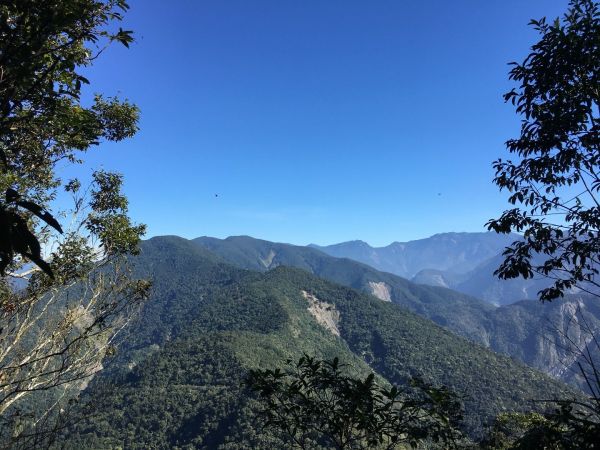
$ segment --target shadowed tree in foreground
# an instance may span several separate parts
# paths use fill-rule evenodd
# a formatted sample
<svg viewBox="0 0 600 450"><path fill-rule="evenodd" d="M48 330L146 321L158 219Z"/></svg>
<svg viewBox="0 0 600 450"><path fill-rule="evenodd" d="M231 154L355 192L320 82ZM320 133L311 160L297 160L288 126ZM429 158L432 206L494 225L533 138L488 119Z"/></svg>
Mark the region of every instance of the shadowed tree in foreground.
<svg viewBox="0 0 600 450"><path fill-rule="evenodd" d="M512 244L504 253L505 259L496 273L500 278L530 278L537 274L552 279L554 284L538 293L541 301L555 300L575 288L599 298L600 284L597 279L600 266L600 16L597 2L590 0L572 0L564 17L549 22L544 18L530 23L542 36L522 63L514 63L509 77L519 85L505 95L505 100L512 103L522 119L520 136L507 142L507 148L518 159L495 162L495 184L511 193L509 201L518 206L503 213L501 217L488 223L489 229L502 233L523 232L523 239ZM558 406L554 413L543 418L501 417L496 429L513 430L518 435L506 445L518 448L596 448L600 431L600 373L596 362L600 351L595 330L590 331L588 347L575 349L588 367L579 366L592 394L588 401L554 401Z"/></svg>
<svg viewBox="0 0 600 450"><path fill-rule="evenodd" d="M128 8L125 0L11 0L0 3L0 194L0 345L0 447L43 447L51 440L69 401L102 366L102 359L113 352L114 339L146 292L149 283L132 279L127 254L135 253L145 226L132 224L128 216L128 202L121 192L122 176L105 171L95 171L92 181L62 180L56 172L57 166L80 163L83 154L104 141L119 141L135 135L140 110L128 102L98 94L84 103L82 88L90 82L81 74L113 41L128 46L132 40L131 32L114 27ZM59 194L72 199L72 206L49 212L52 202Z"/></svg>
<svg viewBox="0 0 600 450"><path fill-rule="evenodd" d="M388 389L378 385L372 373L364 379L354 378L345 373L346 369L336 358L332 361L322 361L305 355L296 363L288 362L287 370L255 370L250 373L247 382L251 389L258 394L265 426L274 430L296 448L307 449L320 445L327 448L346 449L393 449L426 441L430 441L446 448L453 447L460 434L452 427L461 417L460 404L448 390L435 388L419 380L413 380L411 392L394 387Z"/></svg>
<svg viewBox="0 0 600 450"><path fill-rule="evenodd" d="M597 4L590 0L571 1L569 10L563 19L549 23L544 19L530 21L542 37L532 48L532 53L520 64L514 63L509 77L520 85L505 95L505 100L511 102L522 119L520 136L507 142L507 149L519 159L515 162L498 160L494 164L496 171L495 183L510 194L509 202L521 206L505 211L500 218L489 222L487 227L500 233L521 232L524 239L514 243L505 251L505 260L496 273L502 278L532 277L537 274L554 279L554 285L540 292L540 300L554 300L575 287L597 293L600 246L600 199L598 195L600 187L600 16ZM533 261L536 255L543 256L541 264Z"/></svg>

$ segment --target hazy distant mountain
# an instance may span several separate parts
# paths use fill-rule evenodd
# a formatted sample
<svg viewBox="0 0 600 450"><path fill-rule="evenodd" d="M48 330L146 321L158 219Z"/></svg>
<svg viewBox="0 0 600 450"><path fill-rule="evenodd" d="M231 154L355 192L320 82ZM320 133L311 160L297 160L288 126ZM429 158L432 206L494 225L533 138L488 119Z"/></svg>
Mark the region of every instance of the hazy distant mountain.
<svg viewBox="0 0 600 450"><path fill-rule="evenodd" d="M423 269L416 274L411 280L413 283L457 289L454 287L467 279L468 274L461 274L448 271L433 269Z"/></svg>
<svg viewBox="0 0 600 450"><path fill-rule="evenodd" d="M500 253L484 262L474 269L462 277L462 279L451 279L449 286L450 287L464 293L475 296L497 305L505 305L521 300L530 300L538 298L538 292L551 284L550 280L541 276L529 279L517 278L516 279L504 280L499 279L494 275L494 271L499 267L504 258Z"/></svg>
<svg viewBox="0 0 600 450"><path fill-rule="evenodd" d="M512 356L538 369L586 387L572 375L577 371L576 362L572 357L566 336L572 336L577 345L584 348L590 336L574 314L580 309L593 331L600 330L600 309L596 306L598 300L575 296L549 304L541 304L536 301L527 301L496 308L487 302L446 288L414 283L395 275L379 271L367 265L345 258L331 257L314 248L275 243L243 236L224 239L198 238L193 241L238 267L265 271L272 267L283 265L299 267L323 278L373 294L381 299L396 303L460 335L498 351ZM466 274L448 276L447 272L431 270L421 273L431 277L436 277L447 284L463 282L466 289L478 277ZM520 279L504 283L509 296L511 285L517 299ZM482 286L494 286L495 278L481 276ZM490 259L487 263L490 271L497 261ZM525 285L534 285L532 281L524 280Z"/></svg>
<svg viewBox="0 0 600 450"><path fill-rule="evenodd" d="M449 271L426 269L422 270L413 277L411 281L421 284L446 287L484 300L498 306L510 304L522 300L538 300L538 292L552 284L551 280L540 275L529 279L518 278L506 280L500 279L493 274L504 259L503 254L498 254L480 264L471 271L459 274ZM568 293L577 294L579 290L574 288Z"/></svg>
<svg viewBox="0 0 600 450"><path fill-rule="evenodd" d="M493 275L503 259L502 253L506 247L519 238L517 234L503 235L489 233L445 233L435 235L429 238L403 243L393 243L386 247L374 248L361 241L352 241L323 247L310 245L332 256L349 258L369 265L379 270L390 272L409 279L415 283L450 288L484 300L495 305L503 305L526 299L536 299L538 291L548 286L550 282L544 278L500 280Z"/></svg>
<svg viewBox="0 0 600 450"><path fill-rule="evenodd" d="M144 241L137 263L137 272L154 280L153 292L119 351L118 368L94 379L86 395L93 401L95 412L69 431L67 448L288 448L255 424L256 410L241 383L249 368L276 366L289 358L296 359L304 352L327 358L336 356L355 367L357 373L375 372L384 379L399 384L416 375L437 384L444 384L459 394L465 405L464 430L476 438L497 413L509 410L526 410L536 406L528 401L534 398L572 395L564 385L505 356L501 356L458 336L394 304L321 279L303 270L279 267L264 273L242 270L222 262L221 258L192 242L171 236ZM235 237L227 241L222 248L238 256L246 252L246 263L252 259L250 251L268 247L268 242ZM287 256L297 261L317 257L320 252L310 248L293 258L294 246L286 246ZM348 260L338 260L362 267L367 267ZM282 244L273 244L274 253ZM353 266L341 266L340 271Z"/></svg>
<svg viewBox="0 0 600 450"><path fill-rule="evenodd" d="M465 273L473 269L486 260L500 253L518 237L518 235L502 235L490 232L485 233L449 233L437 234L428 238L406 242L395 242L385 247L374 248L362 241L353 241L327 246L319 246L311 243L311 247L316 248L332 256L349 258L369 265L377 269L395 274L410 279L423 269L430 269L460 273Z"/></svg>

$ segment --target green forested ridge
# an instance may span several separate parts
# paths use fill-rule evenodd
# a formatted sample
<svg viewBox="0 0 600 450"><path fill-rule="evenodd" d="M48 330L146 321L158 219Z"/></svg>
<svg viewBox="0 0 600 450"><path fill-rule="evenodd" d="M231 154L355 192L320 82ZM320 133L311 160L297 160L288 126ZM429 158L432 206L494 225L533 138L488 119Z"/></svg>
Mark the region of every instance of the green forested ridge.
<svg viewBox="0 0 600 450"><path fill-rule="evenodd" d="M198 238L194 242L216 253L231 263L240 267L261 270L268 270L261 262L271 255L270 267L285 265L303 268L318 276L353 288L371 293L373 289L369 283L385 283L389 290L390 300L458 334L492 349L518 359L533 367L551 374L585 389L587 384L577 374L576 360L572 357L573 343L568 342L567 336L584 348L591 337L581 326L581 317L585 317L593 329L600 327L600 312L595 301L582 296L573 296L560 303L545 305L530 301L521 302L497 308L483 301L449 289L416 284L393 274L378 271L364 264L345 258L336 258L325 254L314 248L275 243L244 236L222 239ZM584 314L576 320L575 313Z"/></svg>
<svg viewBox="0 0 600 450"><path fill-rule="evenodd" d="M401 277L374 269L366 265L347 258L334 258L314 248L275 243L245 236L237 236L221 239L202 237L192 241L217 254L233 265L247 269L263 271L281 265L304 269L322 278L360 290L371 292L368 282L382 282L389 286L391 300L457 333L484 344L486 314L496 308L485 302L449 289L415 284ZM273 255L268 266L262 264Z"/></svg>
<svg viewBox="0 0 600 450"><path fill-rule="evenodd" d="M420 376L429 381L448 386L463 398L465 406L465 427L470 433L478 434L487 420L503 410L528 409L534 406L528 400L553 397L563 389L561 384L506 357L498 355L453 334L412 313L393 304L320 280L302 271L281 267L270 272L267 276L283 284L293 279L298 286L309 286L314 295L335 304L341 315L340 328L342 336L354 353L360 355L376 370L394 384L403 384L409 377Z"/></svg>
<svg viewBox="0 0 600 450"><path fill-rule="evenodd" d="M465 409L464 429L474 437L482 436L485 426L500 412L507 410L528 410L537 406L529 400L572 395L563 385L506 357L499 356L393 304L323 280L302 270L280 267L263 274L235 269L182 238L167 237L145 241L137 266L138 271L154 277L154 293L122 345L110 371L95 379L85 395L97 411L70 432L66 447L185 448L259 448L263 447L286 448L255 426L252 402L240 385L248 369L277 367L289 359L298 359L304 352L323 358L338 357L353 366L358 375L371 371L366 362L385 380L398 385L417 375L437 385L445 384L463 398ZM339 338L313 320L302 291L309 293L339 312Z"/></svg>

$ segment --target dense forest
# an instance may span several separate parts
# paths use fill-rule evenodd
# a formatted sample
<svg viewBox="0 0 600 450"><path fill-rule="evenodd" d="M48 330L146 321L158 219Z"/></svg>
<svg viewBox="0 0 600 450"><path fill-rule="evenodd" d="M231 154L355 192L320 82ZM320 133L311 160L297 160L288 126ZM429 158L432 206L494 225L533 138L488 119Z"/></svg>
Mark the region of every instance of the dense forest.
<svg viewBox="0 0 600 450"><path fill-rule="evenodd" d="M373 370L385 382L402 386L415 376L437 386L446 386L458 395L464 406L464 416L459 428L473 440L481 439L499 412L545 410L533 401L547 396L576 398L579 394L547 376L459 337L396 305L342 286L329 283L302 270L280 267L264 273L242 271L227 265L192 242L175 236L144 241L135 269L154 280L153 294L131 328L113 362L86 392L87 399L98 411L69 432L71 446L143 448L197 445L208 447L227 444L229 448L254 446L271 436L258 433L250 396L241 386L248 369L281 367L287 359L297 360L305 353L325 359L337 357L351 365L359 376ZM318 323L310 313L303 292L310 294L339 314L339 337Z"/></svg>

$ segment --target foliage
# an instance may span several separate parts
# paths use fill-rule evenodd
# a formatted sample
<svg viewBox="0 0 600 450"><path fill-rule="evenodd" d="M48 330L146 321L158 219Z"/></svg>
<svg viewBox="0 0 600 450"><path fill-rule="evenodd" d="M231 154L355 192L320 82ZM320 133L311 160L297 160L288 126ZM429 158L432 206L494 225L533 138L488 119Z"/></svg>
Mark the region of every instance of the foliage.
<svg viewBox="0 0 600 450"><path fill-rule="evenodd" d="M3 424L0 434L0 445L30 447L40 446L41 435L47 434L48 416L54 416L90 378L102 368L102 360L114 352L114 341L142 300L147 296L148 282L132 278L126 254L139 238L139 228L134 227L127 233L110 233L103 228L97 243L94 234L86 235L79 231L97 217L104 217L109 224L111 215L124 216L127 210L126 202L118 206L97 203L97 199L107 194L120 196L120 177L115 177L112 183L90 189L91 199L77 197L78 211L62 239L53 243L53 250L50 255L54 268L54 278L34 268L14 274L25 279L28 284L18 292L10 287L5 278L0 296L0 321L2 332L0 345L0 414Z"/></svg>
<svg viewBox="0 0 600 450"><path fill-rule="evenodd" d="M518 162L497 160L494 165L496 171L495 184L511 193L509 201L520 206L504 212L500 218L488 222L488 228L503 233L514 231L523 232L523 240L515 242L504 252L505 259L496 273L502 278L531 277L538 274L554 279L553 285L539 292L541 301L556 299L572 288L595 292L600 285L594 278L598 273L600 242L600 205L598 195L600 187L600 48L600 12L594 0L572 0L565 16L550 23L544 19L530 21L542 37L522 63L514 63L509 78L521 84L504 95L506 100L516 106L516 112L523 117L520 136L507 142L507 149L519 158ZM532 261L535 255L545 255L541 263Z"/></svg>
<svg viewBox="0 0 600 450"><path fill-rule="evenodd" d="M549 428L549 421L544 415L537 413L502 413L497 417L489 434L481 443L481 447L485 449L509 449L514 448L533 449L547 434L546 430ZM544 442L543 448L554 449L554 446L549 446L549 442Z"/></svg>
<svg viewBox="0 0 600 450"><path fill-rule="evenodd" d="M525 443L533 441L532 437L539 438L535 443L539 449L545 448L549 445L564 449L573 448L589 449L597 447L600 434L600 403L597 397L585 402L558 401L558 407L554 413L547 415L547 421L541 424L540 429L535 430L524 437ZM522 444L520 448L526 448ZM532 448L531 444L528 448Z"/></svg>
<svg viewBox="0 0 600 450"><path fill-rule="evenodd" d="M40 243L35 235L30 231L26 219L21 216L18 207L23 208L41 219L61 234L63 229L53 216L36 203L20 199L20 195L13 188L7 188L5 196L5 203L0 205L0 274L4 274L7 267L14 261L16 254L26 258L42 269L48 276L53 277L53 273L49 265L42 259Z"/></svg>
<svg viewBox="0 0 600 450"><path fill-rule="evenodd" d="M133 37L130 31L120 29L113 31L112 23L121 19L128 6L125 0L11 0L0 5L0 192L5 192L5 198L0 201L0 269L4 270L20 257L24 257L36 264L49 274L53 271L42 259L39 242L43 240L32 219L36 216L57 230L61 230L55 218L45 210L55 195L55 190L61 183L55 172L55 166L60 161L78 162L78 153L84 152L102 140L118 141L133 135L137 131L138 108L128 102L97 95L91 105L86 106L82 100L82 87L90 82L81 74L113 40L129 47Z"/></svg>
<svg viewBox="0 0 600 450"><path fill-rule="evenodd" d="M487 439L482 442L482 447L492 449L517 449L521 450L536 449L592 449L597 448L600 431L600 424L597 419L599 411L598 404L585 403L568 401L558 401L558 406L554 412L543 415L534 413L526 414L501 414L497 419Z"/></svg>
<svg viewBox="0 0 600 450"><path fill-rule="evenodd" d="M453 447L457 433L450 426L451 417L456 420L460 412L460 404L446 389L437 389L415 379L421 398L411 398L407 393L395 386L388 389L377 385L373 372L363 380L354 378L344 373L346 368L335 358L330 362L303 355L296 364L288 361L289 368L284 371L279 369L251 370L247 380L248 387L259 394L266 426L288 437L294 446L302 449L311 448L313 443L336 449L393 449L409 444L414 447L424 440L430 440L447 448Z"/></svg>
<svg viewBox="0 0 600 450"><path fill-rule="evenodd" d="M531 54L520 64L515 63L509 77L522 84L505 95L505 100L516 106L517 113L523 116L520 138L507 141L507 149L520 157L519 163L497 160L495 184L511 193L509 201L523 206L504 212L501 217L488 223L489 228L505 233L515 230L523 233L523 240L516 242L504 252L505 260L496 272L501 278L531 277L536 273L554 280L553 285L539 292L540 301L549 301L562 297L569 289L578 288L598 298L600 283L594 278L599 274L600 236L600 114L600 11L598 3L592 0L571 0L568 11L563 18L548 24L545 18L530 22L542 37L532 48ZM574 357L587 362L588 368L577 362L591 397L582 401L555 398L556 411L529 425L529 429L515 442L514 448L595 448L600 430L600 378L596 363L598 352L597 330L587 330L591 335L583 348L575 346ZM542 262L534 262L533 258L543 256Z"/></svg>
<svg viewBox="0 0 600 450"><path fill-rule="evenodd" d="M140 255L135 258L135 274L139 277L152 277L152 293L139 315L127 329L117 354L86 390L86 399L97 411L64 435L60 443L67 448L210 448L229 449L262 448L284 449L290 446L281 436L261 426L260 404L240 386L250 370L283 368L286 360L298 361L305 352L328 362L337 357L362 381L373 371L380 386L398 385L418 396L419 388L410 386L410 379L418 378L435 386L446 386L458 395L464 406L464 419L458 426L468 437L479 439L485 427L502 411L527 411L538 406L528 400L573 394L563 384L467 341L393 304L323 280L302 270L280 267L266 273L244 271L223 263L213 254L185 239L167 235L142 242ZM301 291L309 292L336 309L340 315L340 338L322 327L308 311L308 303Z"/></svg>
<svg viewBox="0 0 600 450"><path fill-rule="evenodd" d="M128 254L135 253L145 226L133 224L128 216L128 202L122 191L122 175L102 171L95 172L88 187L76 179L65 183L56 171L60 162L79 163L82 154L103 141L119 141L135 134L139 115L137 107L125 101L97 94L88 102L83 87L90 82L81 74L113 41L128 46L132 40L132 32L114 28L128 8L126 0L11 0L0 3L0 190L4 195L0 202L0 417L0 446L13 448L46 446L68 422L70 401L102 367L104 358L113 354L115 338L147 295L149 282L133 279ZM48 211L63 187L73 206L53 213Z"/></svg>

